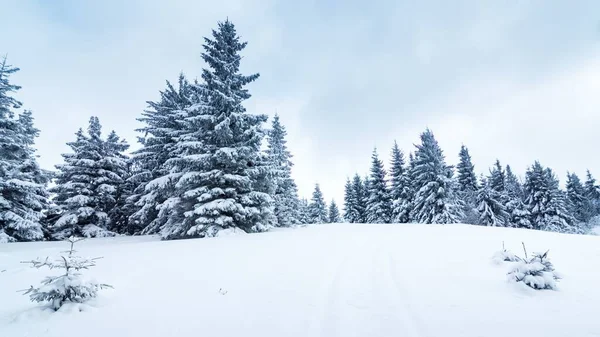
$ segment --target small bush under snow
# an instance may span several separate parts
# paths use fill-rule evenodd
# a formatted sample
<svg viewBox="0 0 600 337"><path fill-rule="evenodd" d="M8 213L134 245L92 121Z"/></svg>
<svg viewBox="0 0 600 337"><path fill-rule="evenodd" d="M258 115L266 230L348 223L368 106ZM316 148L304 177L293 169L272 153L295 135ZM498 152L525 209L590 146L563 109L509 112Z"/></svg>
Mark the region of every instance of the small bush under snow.
<svg viewBox="0 0 600 337"><path fill-rule="evenodd" d="M504 250L498 251L492 256L492 261L496 264L501 264L504 262L518 262L522 259L510 251L505 249Z"/></svg>
<svg viewBox="0 0 600 337"><path fill-rule="evenodd" d="M75 303L82 303L97 296L97 292L104 288L109 288L110 286L105 284L101 284L92 280L86 280L82 275L80 271L95 266L95 259L88 259L73 255L76 251L72 248L78 240L74 238L68 238L71 245L70 250L64 253L68 253L52 261L47 258L44 260L33 260L25 263L31 263L34 268L46 267L52 270L56 268L65 270L64 274L57 276L49 276L44 279L40 287L31 287L24 293L30 296L31 301L36 302L48 302L54 310L58 310L62 305L68 302Z"/></svg>
<svg viewBox="0 0 600 337"><path fill-rule="evenodd" d="M548 252L541 254L535 254L530 260L522 260L514 264L508 274L509 280L515 282L522 282L532 288L537 290L548 289L555 290L557 287L557 282L560 278L555 271L554 267L547 257Z"/></svg>

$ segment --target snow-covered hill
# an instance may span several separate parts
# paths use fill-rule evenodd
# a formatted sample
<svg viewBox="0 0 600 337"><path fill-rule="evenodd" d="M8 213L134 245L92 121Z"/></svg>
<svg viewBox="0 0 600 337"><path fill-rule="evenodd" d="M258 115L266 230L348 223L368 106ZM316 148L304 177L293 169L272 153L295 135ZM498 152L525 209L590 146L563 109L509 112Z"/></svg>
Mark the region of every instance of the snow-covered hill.
<svg viewBox="0 0 600 337"><path fill-rule="evenodd" d="M522 230L456 225L363 225L340 224L315 226L250 235L237 235L210 239L160 242L154 237L130 237L88 240L78 244L81 256L105 256L88 274L114 286L113 290L103 290L99 298L89 305L67 306L55 313L41 308L16 291L37 283L50 272L31 268L18 262L55 254L67 248L64 243L25 243L0 245L0 336L66 337L175 336L345 337L410 336L487 336L578 336L600 336L599 306L600 298L600 237L568 235ZM522 256L521 241L525 242L530 252L550 249L549 256L562 276L558 291L536 291L506 282L506 265L493 265L490 258L503 244Z"/></svg>

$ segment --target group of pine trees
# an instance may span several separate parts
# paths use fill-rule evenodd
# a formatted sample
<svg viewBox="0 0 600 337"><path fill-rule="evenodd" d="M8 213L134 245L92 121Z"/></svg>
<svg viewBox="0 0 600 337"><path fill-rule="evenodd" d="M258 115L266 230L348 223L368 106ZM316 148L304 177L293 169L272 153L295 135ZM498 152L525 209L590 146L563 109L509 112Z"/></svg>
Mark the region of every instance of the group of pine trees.
<svg viewBox="0 0 600 337"><path fill-rule="evenodd" d="M91 117L86 131L80 129L68 145L72 151L63 155L64 163L56 166L56 173L39 169L33 144L39 131L34 128L31 112L25 111L15 117L15 112L22 104L11 96L21 88L10 83L9 76L19 70L8 65L5 57L0 69L0 242L64 239L73 235L87 237L110 236L117 234L159 234L166 239L213 236L223 229L236 228L249 232L263 231L274 226L290 226L308 221L308 209L298 197L296 184L291 176L292 158L286 144L286 130L276 115L269 130L263 128L268 116L247 113L242 103L251 96L245 86L258 78L259 74L245 75L240 73L241 52L246 46L246 42L241 42L233 24L228 20L218 24L211 37L204 39L202 58L208 67L202 71L201 80L190 82L182 73L176 86L168 82L158 101L148 103L148 108L139 119L144 125L139 131L141 148L127 156L129 145L113 131L104 136L98 117ZM262 144L266 137L268 147L263 151Z"/></svg>
<svg viewBox="0 0 600 337"><path fill-rule="evenodd" d="M409 156L407 164L403 153L395 143L391 153L390 173L386 171L375 149L373 153L370 173L365 179L356 174L352 180L348 179L345 186L344 215L346 221L353 223L432 223L437 224L458 223L535 229L568 233L584 233L588 231L591 219L600 214L600 188L589 171L584 184L575 173L568 173L565 192L560 189L558 179L552 169L544 167L537 161L526 171L524 183L520 181L508 165L504 168L498 160L487 175L477 178L468 149L462 145L459 154L460 159L456 168L446 164L445 157L432 132L427 129L421 136L421 142Z"/></svg>
<svg viewBox="0 0 600 337"><path fill-rule="evenodd" d="M327 206L318 183L310 201L298 197L297 187L291 176L292 156L286 145L286 131L278 116L273 117L271 129L264 128L268 116L247 113L242 103L251 96L245 86L259 78L258 74L246 75L240 74L241 53L247 42L241 42L232 22L224 21L204 41L202 58L207 65L199 80L190 81L181 73L176 85L167 82L159 100L150 102L140 118L140 148L128 155L129 144L113 131L103 135L99 118L91 116L87 129L77 131L63 162L52 172L40 169L33 143L40 132L35 128L31 111L21 109L22 104L12 96L21 88L8 80L19 69L9 66L5 57L0 66L0 242L63 239L72 236L94 237L121 234L157 234L166 239L216 236L220 231L235 228L250 232L260 232L275 226L289 226L308 223L342 223L339 207L333 201ZM600 188L589 172L585 184L572 172L567 177L566 191L561 190L555 173L537 162L528 169L522 184L508 166L502 167L498 161L488 175L477 178L468 150L463 146L460 152L460 162L455 168L446 164L445 157L432 132L428 130L421 135L421 142L408 157L394 144L389 174L374 150L369 176L356 176L347 180L345 188L344 220L353 223L453 223L462 222L481 225L519 227L565 232L585 232L591 218L600 214Z"/></svg>

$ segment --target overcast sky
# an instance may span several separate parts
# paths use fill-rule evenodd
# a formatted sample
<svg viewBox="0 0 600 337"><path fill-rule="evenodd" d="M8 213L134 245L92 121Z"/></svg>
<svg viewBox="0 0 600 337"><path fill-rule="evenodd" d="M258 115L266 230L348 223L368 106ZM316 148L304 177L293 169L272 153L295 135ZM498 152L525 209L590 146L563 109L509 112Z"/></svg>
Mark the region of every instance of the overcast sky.
<svg viewBox="0 0 600 337"><path fill-rule="evenodd" d="M135 127L147 100L157 100L166 80L175 81L180 70L191 78L199 77L204 64L200 58L202 40L219 21L229 18L248 45L243 54L242 69L245 73L260 72L261 78L248 87L254 97L245 104L250 113L279 114L288 131L295 164L293 173L303 196L309 197L315 182L320 182L326 198L342 200L345 178L356 173L367 174L374 146L388 165L390 149L395 139L406 153L413 150L420 132L431 127L451 164L455 164L461 143L469 147L478 173L487 172L497 157L521 175L535 159L554 169L563 181L568 170L583 175L587 168L600 177L600 0L423 1L241 0L115 0L93 1L65 0L1 0L0 54L8 53L10 63L22 69L11 80L24 88L16 96L32 111L41 134L37 142L42 167L51 168L59 162L78 127L85 127L91 114L99 117L106 131L113 129L137 148Z"/></svg>

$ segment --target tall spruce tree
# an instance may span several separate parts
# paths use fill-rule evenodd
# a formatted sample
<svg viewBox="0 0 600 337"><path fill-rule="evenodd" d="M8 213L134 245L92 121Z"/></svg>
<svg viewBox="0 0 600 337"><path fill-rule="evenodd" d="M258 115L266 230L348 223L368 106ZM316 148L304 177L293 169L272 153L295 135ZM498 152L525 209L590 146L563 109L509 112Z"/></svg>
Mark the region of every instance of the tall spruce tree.
<svg viewBox="0 0 600 337"><path fill-rule="evenodd" d="M459 154L459 162L456 168L457 170L457 177L459 191L468 192L475 194L478 189L478 184L477 179L471 157L467 147L461 144L461 148Z"/></svg>
<svg viewBox="0 0 600 337"><path fill-rule="evenodd" d="M110 230L116 233L123 234L127 234L131 232L129 229L129 215L127 205L127 199L130 195L132 191L131 183L126 182L130 176L130 158L123 153L129 149L129 144L118 136L115 131L111 131L104 142L103 157L101 161L97 163L101 171L105 172L109 172L104 179L101 188L102 194L101 205L109 210L107 213L110 220Z"/></svg>
<svg viewBox="0 0 600 337"><path fill-rule="evenodd" d="M436 224L453 223L459 222L464 216L461 207L462 205L455 195L454 188L455 183L452 177L452 169L445 162L443 152L439 146L432 132L428 128L421 136L421 144L416 145L417 149L415 153L414 166L411 172L415 194L411 216L412 221L423 223L432 223Z"/></svg>
<svg viewBox="0 0 600 337"><path fill-rule="evenodd" d="M573 232L572 217L567 213L564 197L558 187L558 181L550 169L546 169L537 161L528 170L526 174L526 179L524 187L525 191L527 208L531 215L531 222L534 229L561 232Z"/></svg>
<svg viewBox="0 0 600 337"><path fill-rule="evenodd" d="M507 226L511 227L532 229L532 226L530 219L531 215L523 201L524 195L523 188L516 175L512 171L511 167L507 165L505 170L506 176L506 195L507 199L506 206L506 210L509 215Z"/></svg>
<svg viewBox="0 0 600 337"><path fill-rule="evenodd" d="M408 164L403 173L401 177L403 189L400 195L399 202L394 205L394 217L392 220L397 223L408 223L412 220L411 217L411 212L413 207L413 203L415 192L413 186L412 172L414 171L414 157L412 153L409 153L409 160Z"/></svg>
<svg viewBox="0 0 600 337"><path fill-rule="evenodd" d="M478 206L477 201L477 194L479 187L475 173L474 168L470 154L466 146L462 145L459 154L459 162L457 166L457 172L458 196L463 202L464 207L463 209L464 215L463 222L471 224L475 224L479 223L479 214L477 210Z"/></svg>
<svg viewBox="0 0 600 337"><path fill-rule="evenodd" d="M409 191L410 181L407 176L407 171L405 165L404 153L399 148L395 141L392 149L391 172L390 170L391 182L390 194L392 202L392 212L391 221L401 223L408 222L408 218L409 212L406 211L406 203L409 202Z"/></svg>
<svg viewBox="0 0 600 337"><path fill-rule="evenodd" d="M479 220L479 224L485 226L506 226L509 216L501 200L502 198L499 192L492 188L490 179L481 179L481 186L478 191L477 197L478 211L480 215Z"/></svg>
<svg viewBox="0 0 600 337"><path fill-rule="evenodd" d="M354 188L353 184L348 177L345 185L344 202L344 218L347 222L352 223L357 223L361 222L360 217L357 206L358 206L358 201L355 188Z"/></svg>
<svg viewBox="0 0 600 337"><path fill-rule="evenodd" d="M332 200L329 206L328 213L328 222L331 223L340 223L341 219L339 209L337 205L333 199Z"/></svg>
<svg viewBox="0 0 600 337"><path fill-rule="evenodd" d="M391 158L390 181L391 184L390 189L390 196L393 201L399 200L403 190L403 181L402 177L404 173L405 169L405 164L404 155L402 151L398 148L397 142L394 143L391 154L392 160Z"/></svg>
<svg viewBox="0 0 600 337"><path fill-rule="evenodd" d="M589 221L593 213L592 206L586 195L584 187L579 177L574 173L567 173L567 181L566 186L567 198L570 211L578 223L585 223Z"/></svg>
<svg viewBox="0 0 600 337"><path fill-rule="evenodd" d="M310 212L310 206L308 201L306 198L302 198L299 202L299 218L300 224L310 224L311 222L310 215L309 210Z"/></svg>
<svg viewBox="0 0 600 337"><path fill-rule="evenodd" d="M21 103L12 97L11 93L18 91L20 87L10 83L9 77L20 69L7 65L6 56L0 64L0 192L0 242L28 241L41 240L44 236L44 229L42 224L43 212L48 206L48 195L45 189L50 177L48 172L41 170L37 162L34 146L35 139L40 132L34 127L32 113L26 110L15 119L14 109L21 108Z"/></svg>
<svg viewBox="0 0 600 337"><path fill-rule="evenodd" d="M287 142L285 138L287 134L285 128L281 123L278 115L274 115L272 127L268 134L268 146L267 153L269 163L272 165L276 187L274 195L274 210L278 225L285 227L299 223L297 186L291 175L291 169L293 165L291 161L292 155L287 148Z"/></svg>
<svg viewBox="0 0 600 337"><path fill-rule="evenodd" d="M369 182L367 189L368 197L366 205L366 210L367 222L372 223L390 223L392 213L390 193L387 187L385 178L386 172L383 166L383 162L378 157L376 149L372 153L372 161L371 172Z"/></svg>
<svg viewBox="0 0 600 337"><path fill-rule="evenodd" d="M493 167L490 171L490 175L488 179L488 183L490 187L504 197L506 190L506 176L505 172L502 167L499 160L496 161Z"/></svg>
<svg viewBox="0 0 600 337"><path fill-rule="evenodd" d="M323 195L320 188L319 184L316 184L315 187L310 204L308 206L308 211L309 219L310 223L315 224L322 224L328 222L328 218L327 207L325 203Z"/></svg>
<svg viewBox="0 0 600 337"><path fill-rule="evenodd" d="M129 231L147 234L157 234L168 219L171 214L172 197L176 199L175 190L175 184L181 174L177 172L171 173L171 162L176 156L176 146L180 141L201 147L201 141L199 137L194 138L189 135L187 139L179 139L183 132L182 120L187 116L186 109L192 106L195 97L193 87L181 72L177 88L167 81L165 90L160 92L160 99L156 101L147 101L148 107L142 114L142 118L137 119L145 125L137 131L143 135L137 139L143 147L133 152L131 164L131 175L127 182L135 187L126 201L130 210L129 223Z"/></svg>
<svg viewBox="0 0 600 337"><path fill-rule="evenodd" d="M101 126L97 117L91 117L86 135L81 128L76 134L76 140L68 144L73 153L63 154L64 163L56 166L59 171L56 180L56 185L50 191L56 194L54 201L60 210L60 216L56 222L50 226L53 238L61 240L73 236L94 237L111 236L115 233L110 231L112 224L110 213L115 211L119 197L120 184L123 184L127 173L126 167L127 159L121 152L127 149L128 145L112 131L107 140L101 138Z"/></svg>
<svg viewBox="0 0 600 337"><path fill-rule="evenodd" d="M175 196L168 199L168 208L172 213L160 231L163 238L168 239L215 236L220 230L236 228L249 232L263 231L274 225L276 221L273 212L272 199L265 187L268 166L264 165L260 149L265 132L261 126L267 119L267 115L255 115L247 113L242 103L251 96L245 86L259 78L258 74L246 76L240 73L241 52L246 46L246 42L241 42L233 24L227 20L218 24L218 28L212 32L212 38L206 38L202 58L208 65L208 69L203 69L202 78L204 82L195 87L198 97L192 106L186 109L186 114L182 121L183 131L176 148L177 158L171 161L171 175L177 178Z"/></svg>
<svg viewBox="0 0 600 337"><path fill-rule="evenodd" d="M590 202L592 207L592 216L600 215L600 186L596 184L596 179L594 178L589 170L587 170L586 174L585 189L585 193L587 198Z"/></svg>
<svg viewBox="0 0 600 337"><path fill-rule="evenodd" d="M359 223L363 223L367 222L366 209L365 205L367 201L368 195L366 186L366 182L356 173L352 181L354 191L356 200L355 207L355 214L357 215L356 222Z"/></svg>

